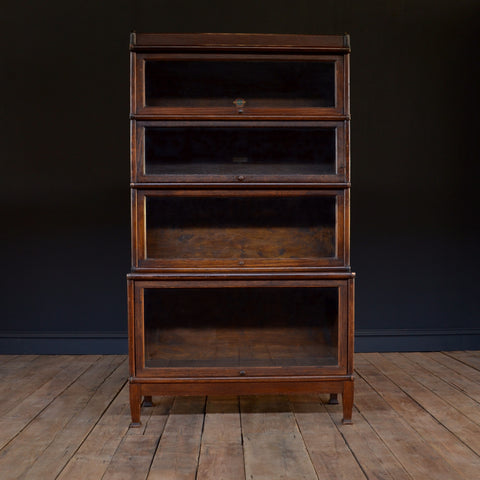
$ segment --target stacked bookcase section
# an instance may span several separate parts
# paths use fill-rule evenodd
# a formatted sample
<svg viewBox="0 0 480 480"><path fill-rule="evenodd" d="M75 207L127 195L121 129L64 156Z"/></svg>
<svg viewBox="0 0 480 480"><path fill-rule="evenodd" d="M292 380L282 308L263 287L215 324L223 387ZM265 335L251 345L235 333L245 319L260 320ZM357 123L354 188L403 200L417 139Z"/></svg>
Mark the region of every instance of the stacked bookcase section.
<svg viewBox="0 0 480 480"><path fill-rule="evenodd" d="M131 425L140 425L140 403L148 404L154 395L274 394L328 392L332 403L342 394L344 423L351 423L353 399L354 286L350 265L349 228L350 194L349 120L349 36L322 36L240 34L131 34L131 139L132 271L128 276Z"/></svg>

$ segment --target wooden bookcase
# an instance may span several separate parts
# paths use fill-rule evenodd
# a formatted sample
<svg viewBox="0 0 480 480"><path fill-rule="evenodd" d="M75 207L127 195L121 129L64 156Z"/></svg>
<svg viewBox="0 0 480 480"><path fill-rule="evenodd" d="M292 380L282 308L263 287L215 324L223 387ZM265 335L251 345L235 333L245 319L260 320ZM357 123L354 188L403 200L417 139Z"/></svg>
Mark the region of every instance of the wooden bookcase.
<svg viewBox="0 0 480 480"><path fill-rule="evenodd" d="M332 403L342 394L344 423L351 423L353 398L354 276L350 269L349 42L348 35L328 36L237 34L131 34L131 143L132 271L128 276L131 425L139 425L141 402L149 403L153 395L261 394L328 392Z"/></svg>

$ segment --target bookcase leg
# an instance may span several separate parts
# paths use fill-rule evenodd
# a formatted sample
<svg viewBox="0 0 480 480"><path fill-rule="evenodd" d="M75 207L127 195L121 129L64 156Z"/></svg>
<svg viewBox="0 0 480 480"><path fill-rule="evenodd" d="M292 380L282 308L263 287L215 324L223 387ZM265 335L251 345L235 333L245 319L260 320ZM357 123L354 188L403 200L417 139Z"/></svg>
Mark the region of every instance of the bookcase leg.
<svg viewBox="0 0 480 480"><path fill-rule="evenodd" d="M143 405L145 407L151 407L153 406L152 397L153 396L144 396Z"/></svg>
<svg viewBox="0 0 480 480"><path fill-rule="evenodd" d="M141 402L141 390L140 385L136 384L130 384L129 388L130 398L131 420L130 427L139 427L141 424L140 420Z"/></svg>
<svg viewBox="0 0 480 480"><path fill-rule="evenodd" d="M337 393L333 393L331 394L329 399L328 404L333 405L337 405L339 403L338 399L338 395Z"/></svg>
<svg viewBox="0 0 480 480"><path fill-rule="evenodd" d="M352 420L353 400L353 381L345 381L344 385L342 397L343 409L343 415L342 424L349 425L353 424Z"/></svg>

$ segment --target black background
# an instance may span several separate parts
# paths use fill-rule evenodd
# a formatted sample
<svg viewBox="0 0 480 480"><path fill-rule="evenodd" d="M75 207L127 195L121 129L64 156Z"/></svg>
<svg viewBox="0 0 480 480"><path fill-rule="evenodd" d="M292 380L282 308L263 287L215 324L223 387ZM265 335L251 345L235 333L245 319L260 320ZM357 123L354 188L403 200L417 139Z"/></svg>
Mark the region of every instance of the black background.
<svg viewBox="0 0 480 480"><path fill-rule="evenodd" d="M126 297L125 276L130 266L129 207L129 31L169 32L350 33L352 44L351 77L352 113L352 267L358 273L356 317L359 349L480 348L479 312L477 179L479 174L478 117L480 5L478 0L261 1L165 1L31 0L5 3L2 7L0 57L1 112L2 304L0 350L7 352L91 352L126 351Z"/></svg>

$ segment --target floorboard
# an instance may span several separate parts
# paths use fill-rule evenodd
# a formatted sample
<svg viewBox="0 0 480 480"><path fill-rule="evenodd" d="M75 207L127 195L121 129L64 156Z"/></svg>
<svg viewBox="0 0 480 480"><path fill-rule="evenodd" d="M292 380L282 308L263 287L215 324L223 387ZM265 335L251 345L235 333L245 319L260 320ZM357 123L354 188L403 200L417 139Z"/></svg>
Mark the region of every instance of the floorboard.
<svg viewBox="0 0 480 480"><path fill-rule="evenodd" d="M372 389L361 377L356 379L355 404L361 413L409 474L414 478L434 478L438 480L450 480L459 478L458 473L440 454L412 428L410 424L402 419L379 394Z"/></svg>
<svg viewBox="0 0 480 480"><path fill-rule="evenodd" d="M245 480L244 456L239 408L239 399L235 396L230 397L212 397L207 399L206 412L196 480L220 479L225 480Z"/></svg>
<svg viewBox="0 0 480 480"><path fill-rule="evenodd" d="M204 423L206 397L177 397L174 403L166 424L157 449L154 456L148 477L149 480L195 480L197 472L198 462Z"/></svg>
<svg viewBox="0 0 480 480"><path fill-rule="evenodd" d="M113 357L106 356L100 358L46 408L27 425L21 432L0 451L0 470L2 474L2 480L17 479L28 474L28 470L34 466L37 461L43 461L43 456L47 449L64 430L68 425L81 411L112 371L116 363ZM55 465L51 466L55 470Z"/></svg>
<svg viewBox="0 0 480 480"><path fill-rule="evenodd" d="M173 397L157 397L154 407L142 409L142 427L129 429L127 433L122 439L111 460L101 480L145 480L149 474L150 468L173 403Z"/></svg>
<svg viewBox="0 0 480 480"><path fill-rule="evenodd" d="M314 467L319 480L363 480L367 478L340 430L328 413L324 405L325 398L314 395L291 395L290 404L295 416L296 421L307 449L311 461Z"/></svg>
<svg viewBox="0 0 480 480"><path fill-rule="evenodd" d="M67 357L47 356L29 356L26 358L19 357L17 361L0 369L0 379L3 387L0 391L0 415L4 415L46 382L60 372L63 367L67 366L71 359Z"/></svg>
<svg viewBox="0 0 480 480"><path fill-rule="evenodd" d="M2 448L15 437L63 392L76 381L79 376L85 372L94 362L98 360L99 356L83 356L74 362L72 360L64 363L63 368L52 378L31 394L21 401L18 401L14 407L0 417L0 448ZM43 376L42 372L39 372L39 377ZM4 405L9 404L4 401Z"/></svg>
<svg viewBox="0 0 480 480"><path fill-rule="evenodd" d="M451 431L471 449L480 455L480 439L479 414L480 404L476 403L464 390L457 390L450 382L463 383L460 378L449 380L450 374L445 370L444 382L447 386L443 386L438 381L442 377L432 374L432 370L440 373L437 363L427 361L423 356L417 357L417 354L403 355L391 353L387 355L401 368L409 370L418 382L409 384L404 387L412 397L426 409L441 423ZM435 392L432 391L435 385Z"/></svg>
<svg viewBox="0 0 480 480"><path fill-rule="evenodd" d="M281 478L287 480L313 480L318 479L299 430L287 398L280 396L271 397L263 396L241 397L241 418L244 443L246 478L250 480L270 480L274 478Z"/></svg>
<svg viewBox="0 0 480 480"><path fill-rule="evenodd" d="M414 480L475 480L480 470L480 351L458 351L452 352L356 354L354 425L341 425L342 405L328 405L328 395L173 397L154 397L152 407L142 407L142 427L129 429L130 418L127 379L128 371L126 356L0 356L0 465L1 479L128 480Z"/></svg>
<svg viewBox="0 0 480 480"><path fill-rule="evenodd" d="M33 479L46 478L54 473L56 475L61 472L72 456L87 438L92 438L95 425L107 417L104 414L112 401L126 383L125 378L127 371L126 359L112 358L112 363L106 368L114 370L103 381L88 399L55 437L42 454L33 464L25 476L26 479Z"/></svg>
<svg viewBox="0 0 480 480"><path fill-rule="evenodd" d="M480 470L480 457L454 433L442 424L407 392L409 385L415 383L414 378L399 378L399 371L386 359L381 356L375 357L369 356L370 363L362 358L357 359L357 372L409 425L431 446L454 468L459 472L458 478L474 478ZM436 395L432 393L429 398L431 404L436 403Z"/></svg>
<svg viewBox="0 0 480 480"><path fill-rule="evenodd" d="M343 416L340 406L326 405L326 409L339 430L363 471L368 479L397 480L412 480L413 477L410 475L377 433L358 410L354 407L354 428L348 428L352 425L342 425L341 421Z"/></svg>
<svg viewBox="0 0 480 480"><path fill-rule="evenodd" d="M464 363L469 366L474 368L480 371L480 356L478 352L466 351L460 351L456 352L441 352Z"/></svg>
<svg viewBox="0 0 480 480"><path fill-rule="evenodd" d="M19 357L19 355L0 355L0 366L1 366L9 362L12 362L18 359Z"/></svg>

